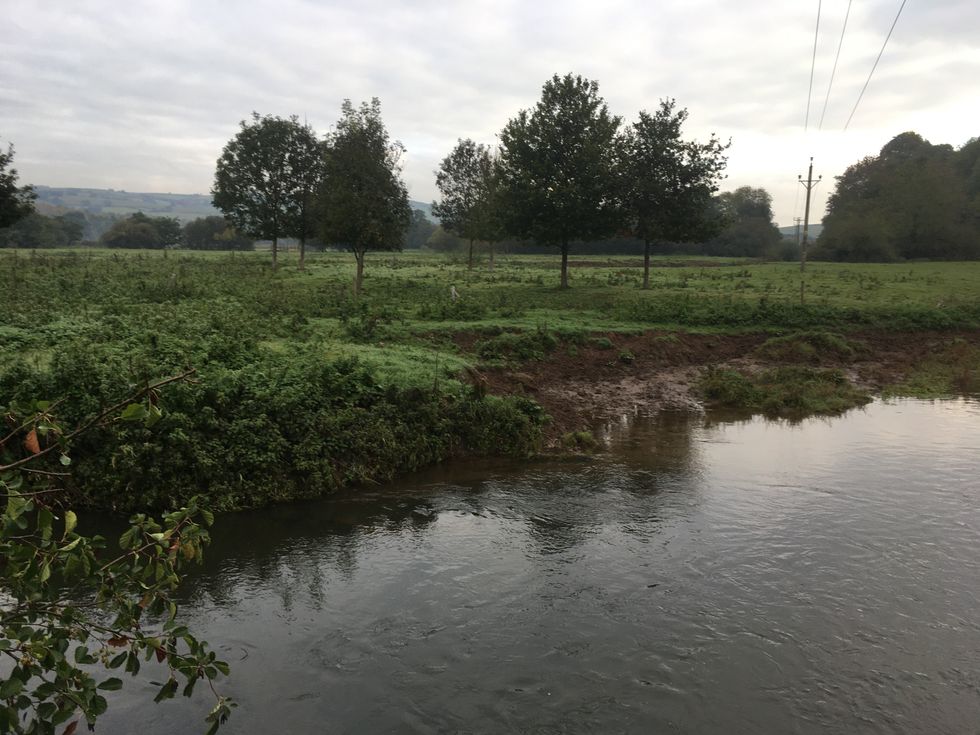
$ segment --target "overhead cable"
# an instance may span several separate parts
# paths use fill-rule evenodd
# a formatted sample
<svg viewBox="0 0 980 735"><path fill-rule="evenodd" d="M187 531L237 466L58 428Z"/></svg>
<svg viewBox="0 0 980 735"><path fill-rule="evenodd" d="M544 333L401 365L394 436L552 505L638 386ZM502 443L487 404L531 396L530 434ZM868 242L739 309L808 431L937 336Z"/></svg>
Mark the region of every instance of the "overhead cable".
<svg viewBox="0 0 980 735"><path fill-rule="evenodd" d="M903 0L882 46L866 81L846 123L843 129L846 131L861 101L884 51L901 14L906 4L907 0Z"/></svg>
<svg viewBox="0 0 980 735"><path fill-rule="evenodd" d="M806 131L808 126L808 122L812 93L815 65L821 10L822 4L822 0L818 0L818 8L814 38L814 42L809 87L807 100L804 130Z"/></svg>
<svg viewBox="0 0 980 735"><path fill-rule="evenodd" d="M831 92L833 85L845 34L852 4L852 0L848 0L848 4L843 24L840 38L838 48L836 53L832 71L819 123L818 130L822 129L823 124Z"/></svg>

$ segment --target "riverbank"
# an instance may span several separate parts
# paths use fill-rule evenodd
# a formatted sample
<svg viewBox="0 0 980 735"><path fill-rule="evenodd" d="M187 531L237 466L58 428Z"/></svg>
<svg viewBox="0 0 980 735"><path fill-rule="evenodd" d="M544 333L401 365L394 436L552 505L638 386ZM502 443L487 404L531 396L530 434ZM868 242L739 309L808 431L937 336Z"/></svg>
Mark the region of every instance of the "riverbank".
<svg viewBox="0 0 980 735"><path fill-rule="evenodd" d="M354 301L349 289L354 260L347 254L314 254L303 273L287 258L276 272L262 253L66 252L0 253L0 406L28 408L34 400L57 400L63 423L70 427L150 381L194 368L195 381L175 386L150 399L164 414L152 427L112 423L74 444L71 484L80 504L124 510L169 507L203 494L215 509L230 510L319 495L352 485L368 486L453 457L581 448L593 423L607 416L719 405L744 412L788 417L839 412L876 394L941 395L976 391L980 369L980 264L814 265L807 271L807 303L799 304L799 271L791 265L714 259L709 262L655 260L652 290L639 289L639 274L630 259L575 257L571 290L557 290L557 258L511 255L473 269L440 255L380 254L369 259L364 295ZM463 296L451 301L451 285Z"/></svg>
<svg viewBox="0 0 980 735"><path fill-rule="evenodd" d="M540 359L526 361L517 366L493 365L470 379L484 382L492 394L526 396L538 402L552 419L546 430L547 446L560 449L566 436L585 430L603 420L624 415L648 416L664 410L701 412L713 407L794 420L811 415L834 414L868 402L874 396L936 398L980 392L980 331L955 332L855 332L844 335L825 332L797 332L775 337L767 333L734 334L652 331L641 334L604 333L575 344L565 344ZM773 375L778 379L761 388L766 394L759 403L722 382L744 380L743 386L760 384ZM801 378L825 377L832 387L816 398L806 395L823 387L800 385ZM765 399L780 390L790 391L804 400L766 405ZM476 336L462 333L455 338L462 348L472 348Z"/></svg>

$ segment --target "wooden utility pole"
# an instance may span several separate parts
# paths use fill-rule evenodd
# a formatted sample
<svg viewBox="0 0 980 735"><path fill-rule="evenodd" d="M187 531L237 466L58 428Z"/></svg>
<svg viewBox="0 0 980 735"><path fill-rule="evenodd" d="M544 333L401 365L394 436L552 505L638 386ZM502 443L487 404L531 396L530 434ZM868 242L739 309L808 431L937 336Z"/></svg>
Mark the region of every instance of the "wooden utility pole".
<svg viewBox="0 0 980 735"><path fill-rule="evenodd" d="M796 227L796 243L799 249L801 242L801 225L803 218L799 217L795 217L794 220Z"/></svg>
<svg viewBox="0 0 980 735"><path fill-rule="evenodd" d="M806 194L803 231L800 254L801 254L800 266L801 272L805 271L808 239L809 213L812 189L820 182L823 176L819 176L815 182L812 177L813 163L813 159L811 156L810 160L807 181L802 180L802 176L798 176L798 181L806 188Z"/></svg>

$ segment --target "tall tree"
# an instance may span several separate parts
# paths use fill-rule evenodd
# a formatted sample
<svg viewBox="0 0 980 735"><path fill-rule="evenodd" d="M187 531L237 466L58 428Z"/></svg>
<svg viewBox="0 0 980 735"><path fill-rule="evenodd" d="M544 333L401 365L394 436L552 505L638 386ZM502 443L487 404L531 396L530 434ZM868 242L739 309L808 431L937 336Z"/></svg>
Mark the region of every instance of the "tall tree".
<svg viewBox="0 0 980 735"><path fill-rule="evenodd" d="M436 183L442 198L432 205L433 214L439 218L443 227L469 243L468 268L473 269L473 244L475 240L490 241L498 239L494 196L495 160L488 146L476 143L470 139L460 139L451 153L443 160L437 173Z"/></svg>
<svg viewBox="0 0 980 735"><path fill-rule="evenodd" d="M723 192L714 199L714 206L722 228L718 235L706 243L707 254L729 256L762 257L770 254L781 243L781 234L773 221L772 200L770 193L763 188L744 186L730 192Z"/></svg>
<svg viewBox="0 0 980 735"><path fill-rule="evenodd" d="M31 186L17 187L18 171L12 167L14 153L14 149L11 143L5 152L0 148L0 228L8 227L34 211L34 202L36 194Z"/></svg>
<svg viewBox="0 0 980 735"><path fill-rule="evenodd" d="M623 161L626 211L631 222L632 234L644 242L644 266L643 289L649 288L650 244L658 240L675 242L698 241L715 234L719 219L713 215L712 196L717 191L727 159L724 153L731 143L722 144L713 134L707 143L682 140L681 129L688 116L687 109L675 109L675 99L663 99L654 115L641 110L638 121L627 129L623 137L624 152Z"/></svg>
<svg viewBox="0 0 980 735"><path fill-rule="evenodd" d="M500 181L502 186L506 227L510 235L561 248L561 289L569 288L567 267L569 244L573 240L602 238L613 234L621 224L618 135L620 118L610 114L595 81L569 74L563 77L556 75L543 85L541 98L533 110L523 110L506 124L500 135Z"/></svg>
<svg viewBox="0 0 980 735"><path fill-rule="evenodd" d="M980 149L974 141L955 151L949 144L933 145L914 132L906 132L897 136L883 146L878 155L865 158L851 166L839 177L835 188L828 200L828 210L815 256L841 260L893 260L903 258L965 259L980 257Z"/></svg>
<svg viewBox="0 0 980 735"><path fill-rule="evenodd" d="M273 267L278 265L278 241L280 237L296 235L304 242L309 220L306 215L311 191L318 177L317 170L321 163L321 146L311 128L300 124L296 116L284 118L253 113L251 122L241 121L239 133L227 143L217 163L212 195L214 204L240 231L257 239L272 240Z"/></svg>
<svg viewBox="0 0 980 735"><path fill-rule="evenodd" d="M405 150L399 141L391 141L381 117L380 101L374 97L370 103L364 102L356 109L349 99L343 102L341 116L334 131L328 138L319 203L320 232L324 242L345 246L353 252L356 262L354 289L355 297L361 293L365 254L373 250L400 250L403 235L412 217L406 188L400 177L402 156Z"/></svg>
<svg viewBox="0 0 980 735"><path fill-rule="evenodd" d="M183 237L180 223L176 218L147 216L142 212L137 212L124 219L117 221L101 237L102 243L108 247L119 248L136 248L159 249L176 246L181 242Z"/></svg>

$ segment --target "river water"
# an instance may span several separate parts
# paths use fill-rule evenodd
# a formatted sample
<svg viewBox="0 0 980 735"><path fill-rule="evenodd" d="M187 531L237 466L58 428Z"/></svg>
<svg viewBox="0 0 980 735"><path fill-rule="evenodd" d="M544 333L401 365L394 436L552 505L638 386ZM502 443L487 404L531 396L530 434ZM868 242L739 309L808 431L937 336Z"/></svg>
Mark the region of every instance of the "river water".
<svg viewBox="0 0 980 735"><path fill-rule="evenodd" d="M660 733L977 733L980 723L980 402L878 402L835 419L810 419L794 425L757 420L728 422L688 414L610 423L601 434L610 451L588 460L523 463L464 463L436 469L386 487L219 518L205 566L191 574L184 590L182 616L232 664L232 675L220 688L241 703L227 727L228 733ZM135 680L114 696L98 730L152 735L200 731L209 698L199 685L195 699L151 705L155 688Z"/></svg>

